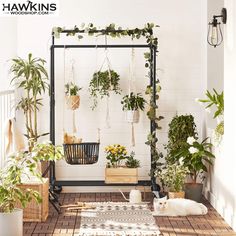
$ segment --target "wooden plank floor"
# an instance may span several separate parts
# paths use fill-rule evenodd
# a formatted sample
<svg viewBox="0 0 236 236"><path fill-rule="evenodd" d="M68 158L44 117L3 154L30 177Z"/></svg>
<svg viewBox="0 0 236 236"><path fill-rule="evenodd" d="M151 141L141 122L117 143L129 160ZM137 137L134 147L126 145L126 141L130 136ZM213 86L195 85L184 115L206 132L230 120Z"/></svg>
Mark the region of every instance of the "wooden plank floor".
<svg viewBox="0 0 236 236"><path fill-rule="evenodd" d="M218 213L211 207L209 203L205 202L203 203L208 207L209 213L205 216L199 216L177 217L156 217L156 222L159 227L161 232L161 236L210 236L208 235L217 236L225 236L236 235L233 231L224 221ZM50 205L50 211L49 216L46 222L42 223L24 223L24 236L72 236L78 231L80 224L80 218L78 212L71 212L63 210L61 214L58 215L56 211ZM65 193L60 195L60 200L62 204L69 204L80 201L90 202L117 201L124 201L120 193ZM152 201L152 196L149 192L146 196L146 201Z"/></svg>

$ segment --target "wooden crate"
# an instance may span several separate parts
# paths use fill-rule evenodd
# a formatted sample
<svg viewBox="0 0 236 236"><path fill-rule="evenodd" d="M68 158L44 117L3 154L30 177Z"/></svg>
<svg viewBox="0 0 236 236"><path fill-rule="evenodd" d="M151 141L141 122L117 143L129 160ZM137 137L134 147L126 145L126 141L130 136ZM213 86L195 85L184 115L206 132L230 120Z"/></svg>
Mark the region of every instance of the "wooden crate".
<svg viewBox="0 0 236 236"><path fill-rule="evenodd" d="M116 183L129 183L134 184L138 183L138 169L136 168L130 168L121 167L117 168L106 168L105 171L105 183L109 184Z"/></svg>
<svg viewBox="0 0 236 236"><path fill-rule="evenodd" d="M42 182L38 180L33 180L29 182L28 181L23 184L19 187L24 189L29 188L39 192L41 197L42 197L42 203L37 203L34 199L29 203L28 203L26 208L23 209L23 218L24 222L41 222L46 221L47 217L48 217L49 207L49 182L48 178L43 178L43 182Z"/></svg>

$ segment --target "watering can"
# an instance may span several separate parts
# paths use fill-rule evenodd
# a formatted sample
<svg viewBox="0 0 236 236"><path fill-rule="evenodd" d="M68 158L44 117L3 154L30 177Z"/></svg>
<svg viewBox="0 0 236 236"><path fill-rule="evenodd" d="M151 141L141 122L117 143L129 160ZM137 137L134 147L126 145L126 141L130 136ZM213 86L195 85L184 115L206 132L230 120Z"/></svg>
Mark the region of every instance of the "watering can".
<svg viewBox="0 0 236 236"><path fill-rule="evenodd" d="M142 198L141 191L136 189L132 189L130 192L129 197L129 199L127 199L121 190L119 190L121 193L123 197L126 201L128 201L133 204L137 204L142 203Z"/></svg>

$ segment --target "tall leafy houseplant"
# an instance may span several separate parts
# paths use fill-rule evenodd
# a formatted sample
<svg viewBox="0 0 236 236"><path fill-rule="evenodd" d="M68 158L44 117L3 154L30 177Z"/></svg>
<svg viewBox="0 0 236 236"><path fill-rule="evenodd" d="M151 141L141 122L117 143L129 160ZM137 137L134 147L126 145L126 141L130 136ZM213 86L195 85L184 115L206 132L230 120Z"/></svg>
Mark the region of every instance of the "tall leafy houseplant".
<svg viewBox="0 0 236 236"><path fill-rule="evenodd" d="M194 121L194 117L191 115L182 115L178 116L176 115L172 120L169 125L168 138L168 143L166 147L167 151L167 162L177 162L179 158L176 158L179 156L175 155L179 152L179 150L187 145L186 142L188 137L192 137L197 138L197 136L196 125Z"/></svg>
<svg viewBox="0 0 236 236"><path fill-rule="evenodd" d="M203 172L207 172L206 162L207 163L212 164L212 159L215 157L211 152L212 143L207 142L208 138L204 139L202 142L198 142L195 138L191 137L189 137L186 142L186 145L182 146L179 150L179 152L175 155L178 157L182 159L185 166L189 169L192 180L193 183L197 183L197 179L201 174Z"/></svg>
<svg viewBox="0 0 236 236"><path fill-rule="evenodd" d="M33 58L31 52L26 60L19 57L12 60L11 71L14 75L12 82L14 81L18 87L23 89L24 93L22 97L17 106L17 109L22 110L25 116L26 136L29 142L29 151L33 148L34 143L36 143L39 137L47 134L38 134L38 122L37 124L38 116L38 112L42 104L42 100L41 96L48 88L48 75L45 66L46 61L40 58Z"/></svg>
<svg viewBox="0 0 236 236"><path fill-rule="evenodd" d="M176 154L177 159L181 158L184 164L184 166L188 168L192 181L192 183L186 184L186 193L187 197L197 201L201 200L202 187L202 183L198 183L198 182L199 177L203 182L204 176L204 172L207 172L207 168L206 163L207 163L211 165L212 164L212 160L215 156L212 154L211 150L212 144L208 142L207 143L208 138L204 139L202 142L198 142L194 137L188 137L186 143L186 145L183 145Z"/></svg>

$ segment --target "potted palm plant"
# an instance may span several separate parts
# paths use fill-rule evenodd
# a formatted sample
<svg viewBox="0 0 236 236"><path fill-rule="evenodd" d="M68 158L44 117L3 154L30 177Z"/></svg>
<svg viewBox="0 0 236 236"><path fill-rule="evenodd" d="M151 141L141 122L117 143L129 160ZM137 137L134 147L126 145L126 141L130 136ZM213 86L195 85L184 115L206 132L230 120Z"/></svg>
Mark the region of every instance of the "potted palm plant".
<svg viewBox="0 0 236 236"><path fill-rule="evenodd" d="M96 108L98 102L97 100L99 96L102 100L102 98L111 96L110 95L110 92L114 90L115 94L120 94L121 90L119 85L120 77L118 73L113 70L108 70L104 71L99 71L94 73L89 85L90 96L93 98L93 104L92 109Z"/></svg>
<svg viewBox="0 0 236 236"><path fill-rule="evenodd" d="M132 91L130 94L126 95L122 98L121 104L123 105L123 110L126 111L126 118L129 123L138 123L139 121L139 113L140 109L142 111L144 110L146 101L145 100L142 96L141 93L134 94Z"/></svg>
<svg viewBox="0 0 236 236"><path fill-rule="evenodd" d="M167 152L167 156L166 158L168 162L174 163L179 161L179 159L175 157L177 156L176 155L182 147L187 145L186 142L188 137L194 137L196 140L197 136L196 125L194 121L194 117L191 115L179 115L181 116L175 115L169 124L168 137L168 143L165 148L166 148Z"/></svg>
<svg viewBox="0 0 236 236"><path fill-rule="evenodd" d="M194 137L188 137L187 142L186 140L186 145L182 146L179 151L176 155L175 157L179 159L181 158L184 164L188 169L190 174L191 180L191 182L185 184L185 190L186 198L188 198L199 202L201 200L203 184L198 182L199 180L203 181L204 179L204 172L207 172L207 168L206 163L210 164L211 165L212 164L212 160L215 156L212 154L211 150L212 144L208 142L207 143L208 138L204 139L202 142L198 142Z"/></svg>
<svg viewBox="0 0 236 236"><path fill-rule="evenodd" d="M167 163L161 170L157 171L156 171L155 175L160 179L164 186L168 188L168 194L169 198L183 198L185 197L185 193L183 190L184 185L187 174L189 173L188 168L183 165L182 161L179 162L181 163L176 163L170 164L172 163Z"/></svg>
<svg viewBox="0 0 236 236"><path fill-rule="evenodd" d="M68 82L65 86L66 101L68 109L75 110L78 108L79 108L80 104L80 98L79 91L83 88L78 87L75 83L71 82L69 84Z"/></svg>
<svg viewBox="0 0 236 236"><path fill-rule="evenodd" d="M214 105L216 109L214 114L213 117L213 118L217 120L217 125L213 133L213 142L214 146L218 146L221 142L222 138L224 134L224 92L219 93L214 89L213 88L213 93L207 90L206 94L207 98L205 99L197 99L195 100L201 104L206 103L206 108L205 108L207 112L210 112L210 110Z"/></svg>
<svg viewBox="0 0 236 236"><path fill-rule="evenodd" d="M110 145L105 148L107 163L105 171L105 182L108 183L137 183L138 181L138 168L140 164L138 160L134 158L134 152L132 152L128 157L126 147L123 146L119 144L113 144L115 145Z"/></svg>
<svg viewBox="0 0 236 236"><path fill-rule="evenodd" d="M46 61L40 58L34 58L30 52L27 59L23 59L19 57L12 59L13 63L11 67L11 71L14 76L11 82L15 82L17 87L23 89L24 93L17 105L17 109L22 110L24 114L25 118L26 132L25 136L26 136L28 140L29 150L32 150L34 143L36 143L39 137L49 134L48 133L40 134L38 132L38 114L39 110L42 105L42 94L46 92L49 86L48 83L48 75L45 66Z"/></svg>

